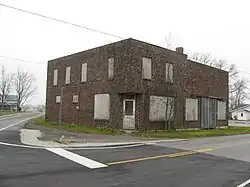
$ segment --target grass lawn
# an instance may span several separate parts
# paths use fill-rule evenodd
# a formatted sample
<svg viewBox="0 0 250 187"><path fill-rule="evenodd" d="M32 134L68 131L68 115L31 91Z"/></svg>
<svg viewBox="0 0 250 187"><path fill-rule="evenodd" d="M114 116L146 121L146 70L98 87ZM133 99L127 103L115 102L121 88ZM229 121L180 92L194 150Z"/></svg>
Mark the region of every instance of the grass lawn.
<svg viewBox="0 0 250 187"><path fill-rule="evenodd" d="M71 132L86 133L103 134L118 134L122 132L114 129L108 128L100 128L83 125L67 124L51 123L47 123L44 118L45 117L40 117L30 120L30 123L43 126L49 128L59 129L64 130Z"/></svg>
<svg viewBox="0 0 250 187"><path fill-rule="evenodd" d="M241 134L250 134L250 127L233 127L229 126L231 127L219 128L221 129L203 130L188 130L166 131L158 131L138 132L134 132L130 135L135 136L153 137L156 138L195 138L204 137L223 136ZM85 125L65 124L53 123L46 123L44 117L39 117L34 119L30 120L30 123L43 126L49 128L65 130L71 132L85 133L102 134L109 134L113 135L118 134L122 134L123 132L124 131L107 128L101 128L93 127Z"/></svg>
<svg viewBox="0 0 250 187"><path fill-rule="evenodd" d="M0 110L0 116L12 114L14 114L18 112L7 110Z"/></svg>
<svg viewBox="0 0 250 187"><path fill-rule="evenodd" d="M143 136L147 137L164 138L196 138L203 137L222 136L232 135L241 134L249 134L250 132L250 127L233 127L231 126L229 127L217 129L207 130L190 130L170 131L156 131L140 132L136 132L132 134L135 136Z"/></svg>

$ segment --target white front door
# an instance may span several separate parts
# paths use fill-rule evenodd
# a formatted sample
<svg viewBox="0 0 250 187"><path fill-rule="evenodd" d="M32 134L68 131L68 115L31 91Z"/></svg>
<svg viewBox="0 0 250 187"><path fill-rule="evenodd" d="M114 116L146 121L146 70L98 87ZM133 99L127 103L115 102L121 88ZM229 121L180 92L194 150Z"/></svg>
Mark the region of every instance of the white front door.
<svg viewBox="0 0 250 187"><path fill-rule="evenodd" d="M123 104L123 129L135 129L135 100L133 99L124 99Z"/></svg>

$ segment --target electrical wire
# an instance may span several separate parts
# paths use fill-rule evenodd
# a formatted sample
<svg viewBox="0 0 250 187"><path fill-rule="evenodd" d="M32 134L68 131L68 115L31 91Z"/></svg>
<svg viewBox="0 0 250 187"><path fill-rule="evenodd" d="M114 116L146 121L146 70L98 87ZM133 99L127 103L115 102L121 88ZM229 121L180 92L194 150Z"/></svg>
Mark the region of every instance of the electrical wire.
<svg viewBox="0 0 250 187"><path fill-rule="evenodd" d="M117 35L112 34L107 32L102 31L88 27L73 23L66 21L51 17L38 13L29 11L27 10L22 9L7 5L3 4L0 3L0 6L11 9L25 13L41 17L47 19L51 20L65 24L66 24L80 28L94 32L99 33L101 34L110 36L121 39L125 39L124 38Z"/></svg>

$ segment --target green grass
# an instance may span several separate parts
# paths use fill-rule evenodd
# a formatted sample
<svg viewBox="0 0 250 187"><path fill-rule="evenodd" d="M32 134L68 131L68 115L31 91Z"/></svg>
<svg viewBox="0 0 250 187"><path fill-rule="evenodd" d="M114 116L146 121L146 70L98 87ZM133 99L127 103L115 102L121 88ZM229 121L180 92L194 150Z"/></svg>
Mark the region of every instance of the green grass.
<svg viewBox="0 0 250 187"><path fill-rule="evenodd" d="M132 136L142 136L146 137L163 138L196 138L203 137L224 136L230 135L245 134L250 134L250 127L229 127L209 130L188 130L166 131L156 131L138 132L134 132L133 131ZM65 124L51 123L47 123L44 119L44 117L41 117L30 120L30 123L43 126L49 128L64 130L71 132L85 133L102 134L110 134L112 135L119 134L123 133L123 131L115 130L117 129L105 128L99 128L85 125Z"/></svg>
<svg viewBox="0 0 250 187"><path fill-rule="evenodd" d="M50 123L46 122L44 118L42 117L38 117L40 118L37 118L30 120L30 124L31 123L49 128L64 130L71 132L86 133L103 134L110 134L114 135L115 134L119 134L123 132L114 129L108 128L100 128L84 125L67 124L63 123L64 124L54 123Z"/></svg>
<svg viewBox="0 0 250 187"><path fill-rule="evenodd" d="M249 134L250 132L250 127L233 127L229 126L231 127L219 128L221 129L203 130L189 130L169 131L156 131L140 132L136 132L132 134L135 136L153 137L158 138L195 138L204 137L223 136L241 134Z"/></svg>
<svg viewBox="0 0 250 187"><path fill-rule="evenodd" d="M7 110L0 110L0 116L12 114L18 113L13 111Z"/></svg>

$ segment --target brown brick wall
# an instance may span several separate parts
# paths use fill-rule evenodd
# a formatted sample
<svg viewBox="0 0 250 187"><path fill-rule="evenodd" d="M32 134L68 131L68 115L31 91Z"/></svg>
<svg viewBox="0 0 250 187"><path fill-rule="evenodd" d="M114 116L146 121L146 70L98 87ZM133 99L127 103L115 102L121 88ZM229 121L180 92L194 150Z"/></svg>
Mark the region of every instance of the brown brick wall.
<svg viewBox="0 0 250 187"><path fill-rule="evenodd" d="M190 122L185 124L185 97L193 95L206 96L215 96L221 98L226 101L228 100L228 90L222 87L222 85L228 86L228 76L226 72L205 66L195 62L187 61L187 56L183 54L156 46L143 42L131 39L127 39L122 41L53 60L48 62L47 87L46 110L46 119L49 121L58 121L59 115L60 104L55 104L55 96L60 95L62 86L64 86L63 97L62 95L63 103L62 118L64 122L98 126L107 126L115 128L122 128L123 110L123 99L128 93L136 93L136 129L162 129L164 126L164 122L149 122L149 95L164 96L171 96L176 98L175 123L176 128L183 128L193 126ZM98 93L109 93L111 103L110 116L110 120L93 120L94 114L94 94ZM152 58L152 80L142 80L142 56ZM174 84L165 82L165 62L173 63L174 67ZM108 58L114 57L114 80L108 80ZM81 67L81 63L87 63L87 83L80 83ZM71 65L71 85L65 85L65 68ZM76 111L77 104L72 104L72 97L75 93L79 95L79 104L80 110ZM58 69L58 86L52 86L54 69ZM222 82L219 86L218 80Z"/></svg>

